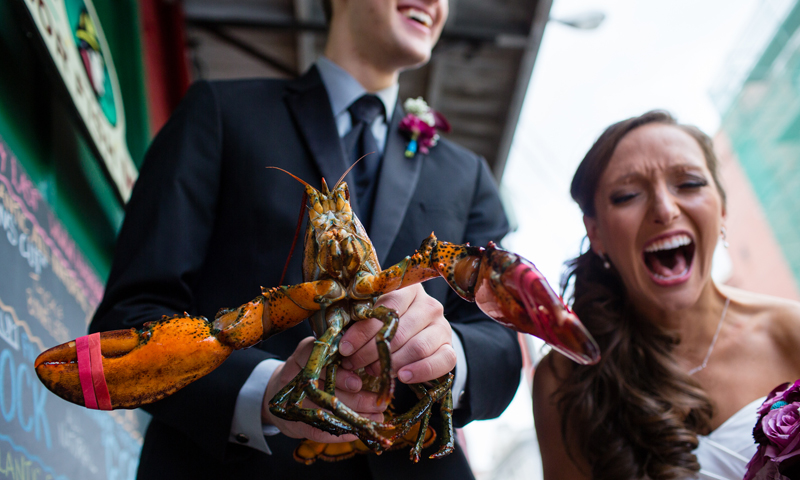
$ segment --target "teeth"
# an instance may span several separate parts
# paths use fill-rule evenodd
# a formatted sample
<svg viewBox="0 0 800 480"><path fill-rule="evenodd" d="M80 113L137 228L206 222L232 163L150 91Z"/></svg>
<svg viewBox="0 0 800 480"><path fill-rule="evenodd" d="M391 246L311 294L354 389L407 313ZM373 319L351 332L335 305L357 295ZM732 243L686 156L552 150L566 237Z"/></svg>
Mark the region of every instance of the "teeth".
<svg viewBox="0 0 800 480"><path fill-rule="evenodd" d="M649 253L659 251L668 250L691 244L692 242L689 236L684 234L680 234L659 240L649 245L645 248L645 252Z"/></svg>
<svg viewBox="0 0 800 480"><path fill-rule="evenodd" d="M403 15L424 25L428 27L431 27L433 23L432 17L426 13L420 10L413 8L407 8L402 11Z"/></svg>

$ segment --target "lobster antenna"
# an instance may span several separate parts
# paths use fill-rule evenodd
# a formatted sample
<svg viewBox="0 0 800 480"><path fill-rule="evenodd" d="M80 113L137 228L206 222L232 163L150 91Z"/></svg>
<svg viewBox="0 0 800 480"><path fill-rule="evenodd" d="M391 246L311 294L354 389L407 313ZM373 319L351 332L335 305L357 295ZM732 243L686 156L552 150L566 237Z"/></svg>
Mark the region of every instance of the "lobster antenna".
<svg viewBox="0 0 800 480"><path fill-rule="evenodd" d="M287 259L284 266L280 279L279 284L283 285L282 284L289 266L295 247L296 247L305 211L308 195L307 191L304 191L302 200L300 213L294 236Z"/></svg>
<svg viewBox="0 0 800 480"><path fill-rule="evenodd" d="M308 198L308 191L306 190L303 194L303 200L302 198L300 213L294 236L287 259L282 272L279 283L282 284L289 266L299 235L305 211L307 198ZM314 189L309 184L290 172L279 167L273 166L268 166L265 168L278 170L287 174L305 186Z"/></svg>
<svg viewBox="0 0 800 480"><path fill-rule="evenodd" d="M357 163L367 156L371 154L372 154L376 153L374 151L364 155L355 161L344 173L336 183L331 191L335 190L342 182L347 175L353 168ZM272 167L275 168L277 167Z"/></svg>
<svg viewBox="0 0 800 480"><path fill-rule="evenodd" d="M265 168L271 169L275 169L285 173L295 179L302 184L307 187L313 188L306 182L290 172L286 170L279 167L273 166L268 166Z"/></svg>
<svg viewBox="0 0 800 480"><path fill-rule="evenodd" d="M281 272L281 279L279 283L283 284L283 280L286 276L286 272L289 268L289 263L292 259L292 255L294 252L294 248L297 244L297 238L300 232L300 228L303 223L303 215L306 211L306 201L308 198L308 192L307 190L303 192L303 200L300 205L300 216L297 220L297 227L294 231L294 238L292 241L292 245L289 249L289 255L286 259L286 262L283 266L283 272ZM309 188L315 189L301 178L294 174L279 167L267 167L283 172Z"/></svg>

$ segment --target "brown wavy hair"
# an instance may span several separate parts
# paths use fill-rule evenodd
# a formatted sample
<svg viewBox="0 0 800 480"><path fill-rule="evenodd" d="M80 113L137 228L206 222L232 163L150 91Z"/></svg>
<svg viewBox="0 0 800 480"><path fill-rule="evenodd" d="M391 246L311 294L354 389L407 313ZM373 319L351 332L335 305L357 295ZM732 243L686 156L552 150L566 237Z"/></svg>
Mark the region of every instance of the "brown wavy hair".
<svg viewBox="0 0 800 480"><path fill-rule="evenodd" d="M671 353L679 338L639 316L628 298L622 279L614 268L604 268L604 260L590 249L570 262L562 283L565 293L570 282L574 278L573 309L597 341L602 351L601 361L592 367L572 364L555 395L562 418L562 437L570 455L579 454L588 461L593 479L641 479L668 480L690 477L700 470L699 463L692 452L698 445L697 434L708 434L713 413L712 404L697 382L679 367ZM621 139L635 128L652 122L676 126L695 138L703 151L709 169L724 202L725 194L719 181L718 164L710 138L695 127L680 124L666 111L651 111L642 115L613 124L604 131L583 159L574 176L570 193L586 216L595 217L594 199L598 182Z"/></svg>

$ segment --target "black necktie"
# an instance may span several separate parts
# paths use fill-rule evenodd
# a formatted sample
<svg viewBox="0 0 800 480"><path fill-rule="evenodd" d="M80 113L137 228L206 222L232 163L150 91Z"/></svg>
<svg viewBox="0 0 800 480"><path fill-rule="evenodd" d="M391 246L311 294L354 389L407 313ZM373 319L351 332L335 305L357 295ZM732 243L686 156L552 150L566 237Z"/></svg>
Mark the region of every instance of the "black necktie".
<svg viewBox="0 0 800 480"><path fill-rule="evenodd" d="M384 105L376 95L366 94L351 104L348 110L351 114L353 125L352 129L343 139L345 148L349 155L350 165L366 154L353 169L355 183L352 187L358 199L360 210L359 218L368 232L370 224L381 156L377 142L372 132L371 126L378 116L384 113Z"/></svg>

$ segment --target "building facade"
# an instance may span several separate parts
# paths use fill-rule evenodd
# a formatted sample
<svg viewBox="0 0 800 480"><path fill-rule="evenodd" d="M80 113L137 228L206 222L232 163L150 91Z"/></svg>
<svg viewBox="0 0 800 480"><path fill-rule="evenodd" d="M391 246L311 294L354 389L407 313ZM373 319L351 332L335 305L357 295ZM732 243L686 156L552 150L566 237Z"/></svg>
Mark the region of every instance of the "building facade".
<svg viewBox="0 0 800 480"><path fill-rule="evenodd" d="M800 223L797 216L800 211L800 2L793 0L774 0L761 3L758 13L742 34L740 44L732 51L728 64L712 94L722 115L721 130L715 139L722 163L729 199L729 239L733 273L730 284L752 290L798 299L798 280L800 276Z"/></svg>

